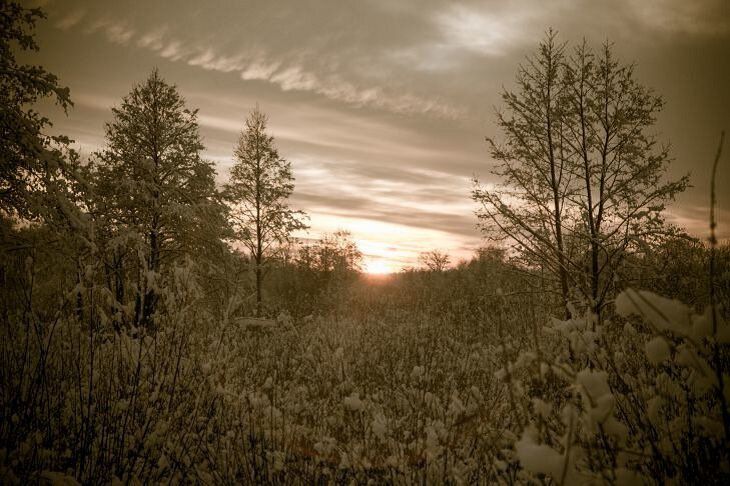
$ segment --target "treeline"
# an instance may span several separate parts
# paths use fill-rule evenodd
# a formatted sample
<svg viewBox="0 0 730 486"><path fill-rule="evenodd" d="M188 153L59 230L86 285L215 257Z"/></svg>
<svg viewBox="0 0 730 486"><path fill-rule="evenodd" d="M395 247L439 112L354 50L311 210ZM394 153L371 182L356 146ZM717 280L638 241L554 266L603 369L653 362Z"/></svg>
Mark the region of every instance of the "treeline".
<svg viewBox="0 0 730 486"><path fill-rule="evenodd" d="M32 34L35 21L43 15L37 10L26 10L12 2L3 2L3 121L2 224L6 261L3 266L7 295L3 305L6 316L25 306L15 298L12 289L25 287L26 262L47 269L41 281L48 291L35 297L52 299L57 290L76 287L73 306L80 320L93 309L84 289L93 273L93 284L103 286L108 307L102 317L117 329L133 326L155 328L155 314L165 312L162 292L169 284L176 267L192 265L204 285L200 289L209 297L240 298L241 314L269 315L282 310L280 302L264 310L263 288L265 276L280 264L318 274L307 291L315 294L330 285L326 276L336 270L345 273L356 271L360 256L345 232L327 236L321 241L297 247L291 239L292 232L306 228L304 213L290 209L287 202L294 188L291 164L279 155L272 136L266 132L267 116L256 107L248 116L233 154L235 161L226 185L216 188L214 165L201 156L204 149L197 120L197 111L188 107L176 87L164 80L156 69L111 110L111 120L104 125L105 146L83 161L66 137L44 135L52 123L32 109L35 101L51 96L64 110L72 107L69 90L41 67L17 65L14 48L37 50Z"/></svg>

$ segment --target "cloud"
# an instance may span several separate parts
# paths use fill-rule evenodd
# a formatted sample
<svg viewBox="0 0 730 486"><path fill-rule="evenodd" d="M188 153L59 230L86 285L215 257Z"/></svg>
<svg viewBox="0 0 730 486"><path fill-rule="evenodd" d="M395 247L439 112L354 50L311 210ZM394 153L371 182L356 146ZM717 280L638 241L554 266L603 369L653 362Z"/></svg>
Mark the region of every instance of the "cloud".
<svg viewBox="0 0 730 486"><path fill-rule="evenodd" d="M716 36L730 34L730 4L725 0L688 1L684 0L654 0L650 2L642 0L626 0L627 8L645 25L655 30L670 33L683 33L687 34Z"/></svg>
<svg viewBox="0 0 730 486"><path fill-rule="evenodd" d="M420 114L452 119L462 116L464 110L439 99L395 90L381 86L363 84L346 79L337 69L337 62L330 61L331 66L326 69L326 63L310 68L305 67L305 60L311 56L307 49L287 52L281 59L274 54L267 54L265 49L257 48L244 49L232 54L220 52L226 49L212 45L200 46L200 39L185 40L170 33L167 25L158 27L136 37L136 47L152 50L161 57L174 62L184 62L191 66L224 73L238 72L243 81L264 81L277 86L283 91L296 91L311 92L331 100L345 103L357 107L369 107L404 114ZM102 32L110 42L126 46L135 36L135 31L121 21L112 21L106 16L94 20L87 17L84 31L88 34ZM60 28L67 30L81 24L85 14L78 14L63 18L58 24Z"/></svg>
<svg viewBox="0 0 730 486"><path fill-rule="evenodd" d="M164 46L164 41L163 41L165 34L166 30L165 27L150 31L143 35L138 38L137 45L140 47L147 48L156 51L161 50Z"/></svg>
<svg viewBox="0 0 730 486"><path fill-rule="evenodd" d="M506 14L504 12L484 11L478 10L456 3L450 5L443 11L437 13L434 19L443 36L443 43L449 46L465 49L484 55L504 55L507 49L513 47L515 42L522 39L524 30L520 29L522 22L529 17L529 9L514 9Z"/></svg>
<svg viewBox="0 0 730 486"><path fill-rule="evenodd" d="M668 221L685 229L691 234L698 236L704 239L708 238L710 233L709 226L709 222L710 208L705 205L694 205L687 204L683 205L675 205L670 208L664 213ZM717 237L722 240L726 240L730 239L730 210L723 208L717 208L716 215L718 225L717 230Z"/></svg>
<svg viewBox="0 0 730 486"><path fill-rule="evenodd" d="M405 114L429 114L451 119L460 117L464 110L435 99L425 98L408 93L392 93L380 86L359 87L337 75L332 74L324 75L319 75L307 70L300 64L286 64L280 61L272 60L263 60L259 58L251 61L244 67L230 70L241 70L241 79L267 81L278 86L284 91L307 91L316 93L332 100L344 102L359 107L368 106Z"/></svg>
<svg viewBox="0 0 730 486"><path fill-rule="evenodd" d="M209 48L204 51L196 54L189 58L187 61L188 65L202 67L203 69L215 71L226 72L241 71L246 65L241 55L228 57L224 56L217 56L213 50Z"/></svg>
<svg viewBox="0 0 730 486"><path fill-rule="evenodd" d="M357 219L365 221L386 222L401 226L401 235L406 239L411 238L412 232L408 229L424 229L442 233L438 239L442 247L447 243L451 247L461 244L464 237L474 240L479 240L479 234L476 228L476 218L468 214L464 215L460 214L425 212L404 212L381 207L372 209L372 202L366 210L347 207L341 209L337 206L329 206L325 208L320 208L313 212L317 214L326 214L336 216L343 221L351 219ZM311 202L310 198L299 196L297 200ZM426 246L439 246L438 242L434 242Z"/></svg>
<svg viewBox="0 0 730 486"><path fill-rule="evenodd" d="M295 2L246 1L225 3L214 8L189 0L90 2L86 0L65 0L47 5L53 30L44 34L56 44L46 52L58 57L62 45L68 46L67 55L51 59L63 68L62 77L72 88L78 112L71 115L68 132L91 141L91 124L80 118L89 113L99 121L96 127L102 133L102 115L120 101L102 95L120 96L152 66L158 64L168 79L179 84L189 106L201 108L199 119L209 158L219 165L220 181L224 180L235 140L251 107L258 101L271 118L270 129L283 156L292 161L298 186L293 197L302 209L311 209L317 230L353 224L361 241L374 241L386 232L392 247L405 248L414 239L420 246L465 248L477 241L467 179L474 173L493 183L483 135L499 136L491 108L498 103L501 86L512 83L518 64L533 51L549 26L559 31L559 39L573 43L584 36L593 44L611 39L624 62L638 61L638 74L667 98L667 111L660 115L672 123L656 126L673 144L678 167L687 167L701 155L701 133L725 124L727 95L707 80L724 78L729 66L722 54L730 20L727 0L622 0L600 2L580 0L533 1L463 0L372 0L365 2L311 0L305 10ZM706 199L700 188L672 207L671 217L704 235L706 214L692 208ZM87 39L72 34L86 32L99 38Z"/></svg>
<svg viewBox="0 0 730 486"><path fill-rule="evenodd" d="M125 47L135 35L135 30L122 21L113 21L106 17L88 22L84 28L84 32L89 35L100 32L111 42ZM77 22L73 23L67 22L68 29L80 24L81 17Z"/></svg>
<svg viewBox="0 0 730 486"><path fill-rule="evenodd" d="M279 69L282 63L276 62L268 62L261 60L255 60L243 69L241 71L241 78L244 80L269 80Z"/></svg>
<svg viewBox="0 0 730 486"><path fill-rule="evenodd" d="M73 99L75 104L84 106L96 110L102 110L108 112L112 106L115 106L120 101L109 96L87 93L79 93L74 95Z"/></svg>
<svg viewBox="0 0 730 486"><path fill-rule="evenodd" d="M109 25L106 29L106 34L109 40L114 43L122 45L126 45L135 34L134 30L120 24Z"/></svg>
<svg viewBox="0 0 730 486"><path fill-rule="evenodd" d="M61 19L55 24L57 28L66 31L70 29L81 22L87 11L79 9L70 13Z"/></svg>
<svg viewBox="0 0 730 486"><path fill-rule="evenodd" d="M237 72L243 81L263 81L276 86L283 91L296 91L313 93L330 100L361 108L366 107L403 114L417 114L453 119L463 116L465 109L434 95L424 95L391 77L383 77L377 70L384 67L362 58L360 53L351 49L349 53L337 53L307 33L304 44L290 43L284 50L278 44L280 39L244 41L246 31L256 31L261 28L242 25L240 31L225 30L202 33L196 25L184 31L184 25L174 25L164 22L151 25L151 18L136 19L138 34L128 25L130 14L121 13L117 16L113 13L87 9L64 17L57 23L64 31L79 26L88 34L102 32L111 43L126 45L133 41L137 47L147 49L168 60L223 73ZM298 10L290 12L285 9L286 15L301 17ZM368 69L361 69L361 63L369 61ZM303 34L297 25L287 27ZM354 35L361 35L360 29L353 29ZM201 25L206 21L200 17ZM333 35L329 32L322 36Z"/></svg>

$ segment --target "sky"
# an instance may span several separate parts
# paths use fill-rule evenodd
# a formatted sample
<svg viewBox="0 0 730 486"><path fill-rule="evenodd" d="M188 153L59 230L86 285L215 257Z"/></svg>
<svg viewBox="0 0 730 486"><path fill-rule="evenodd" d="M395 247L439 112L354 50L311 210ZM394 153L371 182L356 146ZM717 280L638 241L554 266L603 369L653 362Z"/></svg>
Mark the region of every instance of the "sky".
<svg viewBox="0 0 730 486"><path fill-rule="evenodd" d="M371 272L389 272L417 264L418 253L436 248L451 254L453 259L468 258L483 242L476 226L475 205L470 198L473 175L486 183L495 182L485 136L501 137L494 123L502 90L512 88L519 64L533 52L549 27L558 31L560 40L573 44L585 38L595 47L608 40L623 63L635 63L638 80L665 97L666 105L653 129L660 141L671 144L672 163L668 178L690 173L693 186L668 208L668 219L706 238L709 213L709 173L721 130L730 128L730 3L726 0L530 0L492 1L378 0L258 1L236 0L49 0L35 1L49 16L36 29L41 51L27 59L58 75L62 84L70 87L74 108L67 114L51 113L55 130L72 138L85 156L104 145L103 123L111 119L111 108L157 66L163 78L177 86L190 108L198 108L206 158L216 163L219 183L224 183L233 162L232 152L247 115L256 104L269 116L269 129L282 156L291 162L296 184L290 205L308 213L310 230L301 237L315 238L338 229L350 230L364 255L364 268ZM718 179L720 237L730 237L730 169L727 155Z"/></svg>

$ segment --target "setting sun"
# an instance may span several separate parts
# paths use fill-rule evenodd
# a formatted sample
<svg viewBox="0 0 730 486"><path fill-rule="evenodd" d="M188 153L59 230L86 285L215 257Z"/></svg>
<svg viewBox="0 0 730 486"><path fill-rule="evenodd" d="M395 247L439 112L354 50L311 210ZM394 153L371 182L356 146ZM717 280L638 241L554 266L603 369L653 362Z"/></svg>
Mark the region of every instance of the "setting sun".
<svg viewBox="0 0 730 486"><path fill-rule="evenodd" d="M396 271L389 262L383 260L377 259L367 260L364 265L364 269L366 273L371 274L387 274L392 273Z"/></svg>

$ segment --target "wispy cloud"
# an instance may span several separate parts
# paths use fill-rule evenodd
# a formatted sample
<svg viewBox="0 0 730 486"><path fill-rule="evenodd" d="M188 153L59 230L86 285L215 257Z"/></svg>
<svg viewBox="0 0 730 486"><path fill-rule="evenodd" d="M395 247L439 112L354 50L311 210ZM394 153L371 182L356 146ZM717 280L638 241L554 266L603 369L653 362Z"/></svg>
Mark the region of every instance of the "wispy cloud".
<svg viewBox="0 0 730 486"><path fill-rule="evenodd" d="M679 0L655 0L651 1L639 0L626 0L626 3L632 14L636 16L641 22L652 29L672 34L679 33L698 35L722 35L730 33L730 3L726 0L693 1Z"/></svg>
<svg viewBox="0 0 730 486"><path fill-rule="evenodd" d="M134 29L130 27L124 22L120 22L114 21L106 17L94 20L89 19L84 14L80 14L78 17L74 16L67 17L60 22L59 29L67 30L76 26L83 26L83 31L88 35L94 34L100 32L112 43L124 46L128 45L136 33ZM81 20L89 20L84 25Z"/></svg>
<svg viewBox="0 0 730 486"><path fill-rule="evenodd" d="M249 56L243 55L225 57L215 55L213 49L209 48L186 59L189 64L211 70L226 72L240 72L241 79L248 81L255 80L268 82L276 85L284 91L304 91L313 92L332 100L339 101L356 106L367 106L405 114L428 114L451 119L461 117L464 109L452 106L440 100L426 98L408 93L393 93L380 86L361 87L335 74L317 74L304 68L301 64L295 62L285 63L274 59L270 60L258 55ZM186 58L178 49L176 59Z"/></svg>
<svg viewBox="0 0 730 486"><path fill-rule="evenodd" d="M78 9L73 11L62 18L55 24L57 28L65 31L70 29L81 22L86 13L86 11L82 9Z"/></svg>
<svg viewBox="0 0 730 486"><path fill-rule="evenodd" d="M471 8L454 2L442 11L436 13L434 20L443 36L442 43L447 46L464 49L483 55L504 55L506 51L524 38L525 28L524 21L532 17L529 9L512 9L507 12Z"/></svg>
<svg viewBox="0 0 730 486"><path fill-rule="evenodd" d="M460 117L464 112L463 108L457 107L438 99L425 97L407 92L399 92L380 86L364 85L345 79L341 74L330 72L319 72L305 67L302 57L295 52L287 54L288 60L280 60L259 50L244 51L233 54L222 54L212 44L202 48L197 41L184 41L169 34L166 27L159 27L142 34L137 34L123 22L114 22L106 18L92 20L87 18L83 30L88 34L102 32L109 41L121 45L128 45L136 37L135 46L153 51L161 57L176 62L181 62L207 70L229 73L238 72L243 81L264 81L277 86L284 91L302 91L315 93L328 99L359 107L370 107L403 114L423 114L452 119ZM81 25L85 15L79 14L64 18L59 24L59 28L68 29Z"/></svg>

